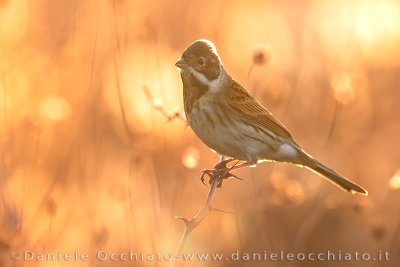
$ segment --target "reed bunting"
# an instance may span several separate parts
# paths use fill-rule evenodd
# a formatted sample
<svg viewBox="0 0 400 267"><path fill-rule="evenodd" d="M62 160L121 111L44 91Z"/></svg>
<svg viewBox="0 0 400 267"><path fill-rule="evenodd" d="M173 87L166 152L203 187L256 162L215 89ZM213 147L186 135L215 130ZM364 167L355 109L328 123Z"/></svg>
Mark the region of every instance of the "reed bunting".
<svg viewBox="0 0 400 267"><path fill-rule="evenodd" d="M305 167L325 177L341 188L352 193L368 194L366 190L338 174L313 158L302 149L282 123L278 120L264 107L242 86L227 73L217 53L215 46L209 40L197 40L186 49L179 60L175 65L180 69L183 86L184 109L189 124L197 136L208 146L220 154L244 161L249 165L254 165L260 160L286 162Z"/></svg>

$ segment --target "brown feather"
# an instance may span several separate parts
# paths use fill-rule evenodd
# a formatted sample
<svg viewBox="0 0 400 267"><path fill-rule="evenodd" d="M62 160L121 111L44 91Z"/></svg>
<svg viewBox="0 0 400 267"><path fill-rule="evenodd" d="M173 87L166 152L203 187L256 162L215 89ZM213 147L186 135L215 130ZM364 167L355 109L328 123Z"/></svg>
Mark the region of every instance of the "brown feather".
<svg viewBox="0 0 400 267"><path fill-rule="evenodd" d="M277 135L294 141L291 135L284 125L279 121L264 107L252 96L248 93L246 89L242 87L239 83L232 79L230 86L227 86L227 97L229 105L238 112L245 117L249 119L253 122Z"/></svg>

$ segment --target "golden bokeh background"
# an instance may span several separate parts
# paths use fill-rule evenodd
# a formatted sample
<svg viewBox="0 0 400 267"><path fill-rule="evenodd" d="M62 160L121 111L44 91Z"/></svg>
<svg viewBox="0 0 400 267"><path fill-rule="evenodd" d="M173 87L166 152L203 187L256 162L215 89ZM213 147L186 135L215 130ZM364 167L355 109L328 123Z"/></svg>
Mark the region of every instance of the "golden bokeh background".
<svg viewBox="0 0 400 267"><path fill-rule="evenodd" d="M142 89L147 86L157 105L172 113L183 109L180 75L174 64L188 45L196 39L205 38L214 42L228 72L257 96L260 101L285 124L305 150L329 166L368 189L368 197L347 194L309 171L281 163L264 163L255 168L242 169L236 173L248 181L229 180L217 191L214 206L234 213L213 212L192 232L185 250L193 252L272 251L302 252L325 251L390 251L390 262L352 262L350 266L397 266L400 262L400 42L400 0L363 0L248 1L240 0L200 1L166 0L162 1L98 0L0 0L0 224L0 266L168 266L169 262L121 262L11 261L10 251L71 252L77 250L91 254L101 249L109 251L175 252L184 227L175 215L191 217L204 202L208 188L200 182L200 169L211 168L219 158L199 141L189 127L180 119L170 121L151 105ZM287 266L292 262L184 262L183 266ZM343 266L342 262L324 262L323 266ZM321 266L319 262L294 262L299 266L310 264Z"/></svg>

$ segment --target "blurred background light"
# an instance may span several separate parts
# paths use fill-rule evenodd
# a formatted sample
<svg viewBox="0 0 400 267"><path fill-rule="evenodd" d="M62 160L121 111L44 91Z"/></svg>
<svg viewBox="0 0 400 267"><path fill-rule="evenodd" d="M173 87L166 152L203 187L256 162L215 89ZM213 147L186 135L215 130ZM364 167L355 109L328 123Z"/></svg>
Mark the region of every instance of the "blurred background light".
<svg viewBox="0 0 400 267"><path fill-rule="evenodd" d="M182 156L182 161L183 165L190 169L196 168L197 167L200 156L200 154L198 150L196 148L192 147L188 147L185 151L183 157Z"/></svg>
<svg viewBox="0 0 400 267"><path fill-rule="evenodd" d="M400 189L400 170L399 168L390 180L389 179L389 184L392 189Z"/></svg>
<svg viewBox="0 0 400 267"><path fill-rule="evenodd" d="M52 120L57 121L64 119L69 113L70 111L70 106L68 102L63 98L59 96L50 96L45 98L40 102L39 111L42 117L43 118Z"/></svg>

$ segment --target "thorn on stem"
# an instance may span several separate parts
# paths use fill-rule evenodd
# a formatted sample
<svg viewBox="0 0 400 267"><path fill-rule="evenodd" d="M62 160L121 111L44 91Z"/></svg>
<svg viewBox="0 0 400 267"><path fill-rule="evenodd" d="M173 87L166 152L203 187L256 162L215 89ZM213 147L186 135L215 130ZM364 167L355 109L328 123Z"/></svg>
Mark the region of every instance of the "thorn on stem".
<svg viewBox="0 0 400 267"><path fill-rule="evenodd" d="M224 213L233 214L233 212L232 211L228 211L221 209L215 208L211 206L211 211L214 211Z"/></svg>
<svg viewBox="0 0 400 267"><path fill-rule="evenodd" d="M187 219L187 218L179 216L176 216L174 217L183 221L185 223L186 227L190 224L190 220Z"/></svg>

